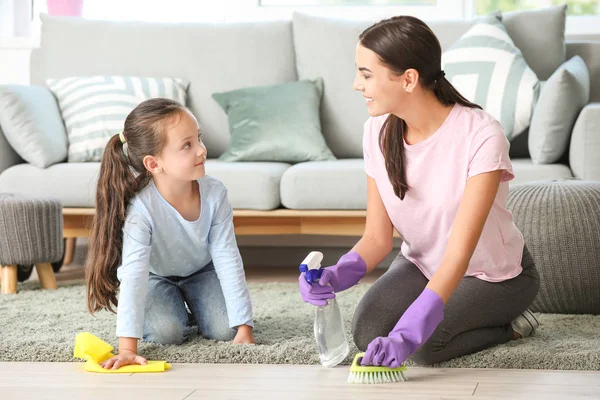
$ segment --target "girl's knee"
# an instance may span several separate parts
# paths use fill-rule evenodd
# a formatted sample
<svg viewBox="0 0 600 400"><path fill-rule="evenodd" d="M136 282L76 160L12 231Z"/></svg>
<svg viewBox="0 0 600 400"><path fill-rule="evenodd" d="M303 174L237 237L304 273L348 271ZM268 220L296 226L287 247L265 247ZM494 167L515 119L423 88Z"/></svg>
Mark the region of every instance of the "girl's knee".
<svg viewBox="0 0 600 400"><path fill-rule="evenodd" d="M204 332L202 334L205 338L218 341L232 341L235 337L236 333L237 333L235 329L232 329L227 326L223 326L219 327L216 327L208 329Z"/></svg>
<svg viewBox="0 0 600 400"><path fill-rule="evenodd" d="M154 324L147 324L145 328L144 337L144 341L165 345L181 345L187 338L186 327L182 325L179 321L173 321L165 320L160 323Z"/></svg>

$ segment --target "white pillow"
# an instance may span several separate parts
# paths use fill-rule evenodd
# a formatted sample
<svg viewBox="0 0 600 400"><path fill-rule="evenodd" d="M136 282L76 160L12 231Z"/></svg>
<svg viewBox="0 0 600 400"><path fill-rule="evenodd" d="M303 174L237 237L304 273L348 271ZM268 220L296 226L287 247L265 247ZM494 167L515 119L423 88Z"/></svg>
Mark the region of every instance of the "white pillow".
<svg viewBox="0 0 600 400"><path fill-rule="evenodd" d="M534 107L539 95L540 83L536 75L525 61L520 50L515 46L502 23L496 17L475 25L453 44L442 56L442 64L446 77L465 98L481 106L500 123L508 140L512 140L527 129L530 124Z"/></svg>
<svg viewBox="0 0 600 400"><path fill-rule="evenodd" d="M113 76L90 76L86 77L72 77L57 79L50 79L45 82L57 98L62 117L66 127L69 144L68 151L68 162L81 162L100 161L107 143L110 137L121 131L127 116L138 104L147 99L159 97L175 100L185 106L189 81L179 78L164 78Z"/></svg>

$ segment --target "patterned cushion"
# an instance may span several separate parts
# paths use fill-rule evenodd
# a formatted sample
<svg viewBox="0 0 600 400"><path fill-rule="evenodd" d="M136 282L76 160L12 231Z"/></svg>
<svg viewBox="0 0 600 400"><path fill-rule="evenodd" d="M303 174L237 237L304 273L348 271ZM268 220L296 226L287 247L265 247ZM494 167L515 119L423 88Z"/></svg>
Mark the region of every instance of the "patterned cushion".
<svg viewBox="0 0 600 400"><path fill-rule="evenodd" d="M484 22L476 24L452 45L442 56L442 64L447 78L465 98L480 105L489 113L500 122L508 139L512 140L528 128L539 93L540 83L536 75L525 61L520 50L515 46L502 23L494 17Z"/></svg>
<svg viewBox="0 0 600 400"><path fill-rule="evenodd" d="M170 98L186 105L188 80L177 78L158 78L115 76L91 76L87 77L72 77L57 79L50 79L45 82L57 98L62 116L66 127L69 142L68 157L68 162L77 162L100 161L105 147L110 137L123 129L124 122L128 114L141 102L148 99L158 97Z"/></svg>

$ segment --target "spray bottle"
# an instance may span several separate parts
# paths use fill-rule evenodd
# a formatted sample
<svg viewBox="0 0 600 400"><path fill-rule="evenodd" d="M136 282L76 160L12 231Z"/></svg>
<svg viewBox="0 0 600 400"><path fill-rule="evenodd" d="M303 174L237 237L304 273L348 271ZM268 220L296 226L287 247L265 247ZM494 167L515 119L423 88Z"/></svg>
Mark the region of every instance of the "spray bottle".
<svg viewBox="0 0 600 400"><path fill-rule="evenodd" d="M349 347L346 336L343 322L341 314L335 298L328 300L328 304L324 306L317 306L315 315L314 326L314 333L319 352L320 361L324 367L333 367L337 365L345 359L349 352ZM323 253L316 251L312 251L304 260L300 266L300 271L306 273L306 279L308 283L318 282L323 271L321 264L323 257Z"/></svg>

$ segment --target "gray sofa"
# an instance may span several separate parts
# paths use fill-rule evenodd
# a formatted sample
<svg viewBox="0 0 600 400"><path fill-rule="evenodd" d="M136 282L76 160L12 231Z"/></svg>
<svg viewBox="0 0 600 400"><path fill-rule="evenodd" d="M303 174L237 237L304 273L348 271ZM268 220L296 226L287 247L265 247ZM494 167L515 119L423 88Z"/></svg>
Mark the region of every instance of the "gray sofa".
<svg viewBox="0 0 600 400"><path fill-rule="evenodd" d="M183 77L189 80L188 106L201 123L208 152L207 173L223 181L228 188L231 202L235 209L273 210L278 208L340 210L364 210L366 206L366 184L362 156L362 127L368 116L362 96L351 89L354 76L354 50L358 34L373 21L356 22L326 19L296 14L292 20L248 23L208 24L167 24L93 21L43 16L41 47L33 51L31 62L31 84L45 86L45 79L80 75L127 75ZM333 161L306 162L293 165L271 162L225 162L215 159L228 148L229 134L226 114L211 97L211 93L244 87L274 84L322 76L325 88L321 108L322 131L328 145L338 159ZM516 178L513 183L541 180L569 178L600 180L600 42L564 41L564 19L553 9L505 13L502 19L511 37L540 79L546 80L558 66L573 55L581 56L589 69L592 84L589 104L579 114L571 136L569 149L558 164L534 165L528 155L527 135L523 133L510 147ZM43 169L27 163L13 150L0 130L0 192L17 192L29 195L46 195L59 198L65 207L93 207L99 164L59 162ZM476 21L428 21L445 49Z"/></svg>

